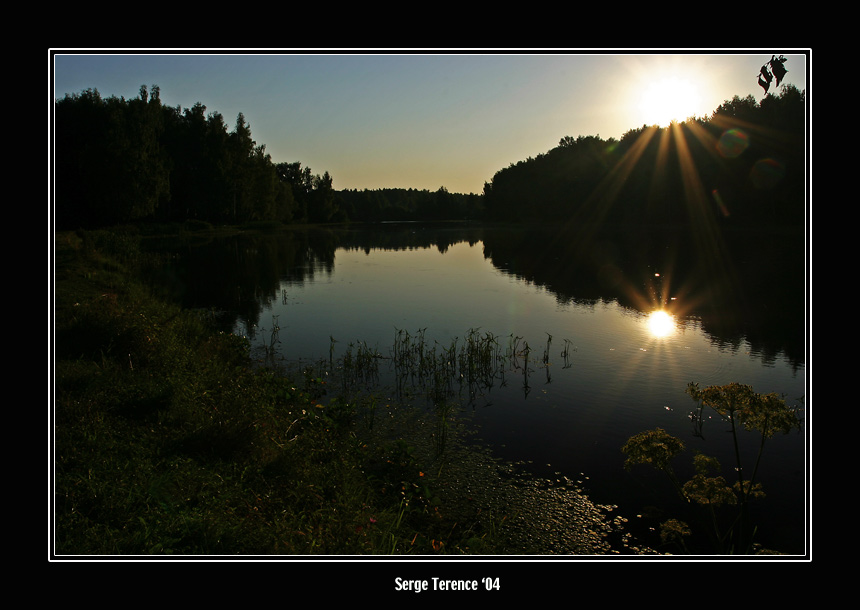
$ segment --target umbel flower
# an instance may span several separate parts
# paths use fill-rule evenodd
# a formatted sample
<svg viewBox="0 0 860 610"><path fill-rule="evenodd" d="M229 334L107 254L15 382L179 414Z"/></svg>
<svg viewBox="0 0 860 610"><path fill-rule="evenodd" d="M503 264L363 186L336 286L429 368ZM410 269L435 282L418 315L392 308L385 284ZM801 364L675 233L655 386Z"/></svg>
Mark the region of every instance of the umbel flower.
<svg viewBox="0 0 860 610"><path fill-rule="evenodd" d="M622 447L622 451L628 456L624 464L625 468L629 470L634 464L649 464L661 470L671 469L670 462L674 457L684 451L685 447L682 441L659 427L653 430L641 432L628 439L627 443Z"/></svg>
<svg viewBox="0 0 860 610"><path fill-rule="evenodd" d="M790 406L776 394L757 394L750 386L736 383L699 389L698 384L690 383L686 392L700 405L692 415L699 428L703 420L701 413L705 407L711 408L728 422L737 462L733 470L737 479L732 486L719 472L721 468L718 459L701 454L694 455L695 475L682 485L672 470L671 460L685 449L683 442L660 428L643 432L629 438L622 450L627 456L624 465L628 471L634 464L648 464L666 473L682 497L688 502L703 507L710 518L711 537L718 552L747 553L751 551L755 531L748 506L749 500L763 496L761 485L755 482L766 441L778 431L785 433L802 426L797 407ZM745 471L742 462L738 435L741 429L759 432L761 436L751 470ZM735 506L737 514L724 533L716 518L716 509L721 506ZM675 527L667 530L666 534L676 543L682 538Z"/></svg>
<svg viewBox="0 0 860 610"><path fill-rule="evenodd" d="M777 393L758 394L748 385L733 383L721 386L711 386L700 390L698 384L692 383L688 385L687 392L693 399L712 409L722 416L731 420L736 425L740 425L749 430L759 431L766 439L772 437L778 430L787 433L796 428L800 429L800 420L794 407L789 407Z"/></svg>

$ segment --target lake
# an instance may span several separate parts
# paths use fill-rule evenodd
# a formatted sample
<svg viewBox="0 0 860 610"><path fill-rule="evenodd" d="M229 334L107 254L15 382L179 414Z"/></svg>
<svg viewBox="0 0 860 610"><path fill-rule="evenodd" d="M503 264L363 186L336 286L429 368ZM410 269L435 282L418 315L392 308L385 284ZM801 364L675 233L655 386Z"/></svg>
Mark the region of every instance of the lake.
<svg viewBox="0 0 860 610"><path fill-rule="evenodd" d="M614 505L629 518L668 504L672 491L656 473L643 467L626 472L621 447L635 433L660 426L685 442L689 451L679 459L679 473L693 474L689 462L695 449L717 457L726 468L734 463L723 421L706 421L703 436L694 435L690 415L696 405L684 391L691 381L702 387L740 382L760 393L777 392L793 405L807 396L803 238L697 235L669 229L605 232L444 224L432 226L406 223L334 229L306 229L273 234L208 239L171 247L174 257L160 279L188 306L217 311L224 330L247 336L258 353L287 362L334 363L365 349L377 354L378 380L396 393L405 376L420 384L415 371L397 370L397 346L423 344L422 353L440 357L475 341L497 346L492 370L470 380L461 368L447 390L456 393L463 414L500 459L526 463L535 476L565 476L581 481L592 501ZM770 439L758 477L769 495L760 504L763 543L786 553L806 552L808 491L807 430ZM749 432L744 449L752 452L758 437Z"/></svg>

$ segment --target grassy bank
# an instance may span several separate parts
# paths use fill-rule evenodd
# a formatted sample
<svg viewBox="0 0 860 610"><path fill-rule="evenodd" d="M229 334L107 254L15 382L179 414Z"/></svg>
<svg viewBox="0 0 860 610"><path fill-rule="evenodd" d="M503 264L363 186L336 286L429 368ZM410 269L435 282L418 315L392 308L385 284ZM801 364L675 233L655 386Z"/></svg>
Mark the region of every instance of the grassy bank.
<svg viewBox="0 0 860 610"><path fill-rule="evenodd" d="M569 487L528 482L452 434L442 455L432 441L436 423L404 405L373 404L375 426L366 426L366 404L337 398L320 401L329 388L314 375L291 377L252 364L246 339L212 330L208 312L186 311L155 296L139 278L148 261L141 254L135 233L99 231L55 235L53 394L50 406L53 504L49 507L56 556L103 555L293 555L581 553L610 553L606 538L613 529L599 509ZM558 530L535 536L535 506L551 506Z"/></svg>
<svg viewBox="0 0 860 610"><path fill-rule="evenodd" d="M320 408L312 381L297 383L268 371L251 368L244 339L211 332L204 313L183 311L157 299L134 277L139 260L133 237L107 232L56 236L54 459L54 523L57 554L123 554L420 553L432 551L438 537L424 498L404 494L404 483L420 479L418 467L397 444L370 447L349 433L349 406Z"/></svg>

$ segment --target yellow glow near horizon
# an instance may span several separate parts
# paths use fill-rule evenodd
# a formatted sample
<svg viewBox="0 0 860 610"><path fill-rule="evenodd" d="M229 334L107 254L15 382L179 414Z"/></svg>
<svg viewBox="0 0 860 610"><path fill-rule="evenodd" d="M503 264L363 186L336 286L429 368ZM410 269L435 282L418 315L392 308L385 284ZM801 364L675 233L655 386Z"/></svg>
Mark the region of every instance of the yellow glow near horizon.
<svg viewBox="0 0 860 610"><path fill-rule="evenodd" d="M664 337L673 333L675 329L675 322L672 316L664 311L654 311L649 315L648 322L648 327L651 334L655 337Z"/></svg>
<svg viewBox="0 0 860 610"><path fill-rule="evenodd" d="M692 116L696 115L701 102L701 93L696 85L688 79L677 77L666 77L646 85L638 105L643 124L667 127L672 121L681 122Z"/></svg>

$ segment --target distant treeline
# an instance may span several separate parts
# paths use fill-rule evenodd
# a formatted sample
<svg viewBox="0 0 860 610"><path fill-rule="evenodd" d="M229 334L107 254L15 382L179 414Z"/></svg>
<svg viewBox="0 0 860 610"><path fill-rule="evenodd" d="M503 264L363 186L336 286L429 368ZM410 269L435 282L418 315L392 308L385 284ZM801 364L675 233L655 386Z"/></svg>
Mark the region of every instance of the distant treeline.
<svg viewBox="0 0 860 610"><path fill-rule="evenodd" d="M421 220L475 220L483 218L482 195L451 193L444 186L435 191L409 189L389 188L370 190L343 190L337 192L337 200L341 209L345 210L349 220L366 222Z"/></svg>
<svg viewBox="0 0 860 610"><path fill-rule="evenodd" d="M767 95L759 105L752 96L727 101L707 119L693 119L664 129L645 127L629 131L619 140L594 137L562 138L557 148L498 171L480 195L450 193L444 186L435 191L409 189L335 190L330 173L316 174L299 162L273 162L264 145L257 145L241 112L231 132L222 115L199 103L185 109L163 105L156 85L141 88L137 99L102 98L96 89L66 95L55 103L55 220L57 228L93 227L143 221L174 222L194 220L223 225L268 220L287 223L401 220L449 220L458 219L592 223L684 223L696 215L719 215L742 225L803 224L805 195L805 95L789 84L783 87L779 96Z"/></svg>

